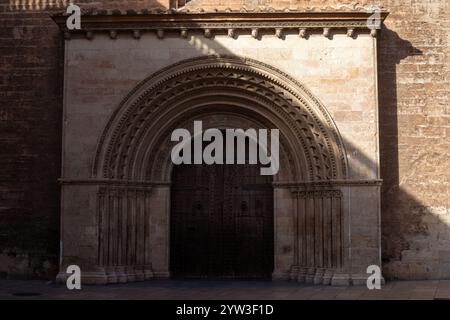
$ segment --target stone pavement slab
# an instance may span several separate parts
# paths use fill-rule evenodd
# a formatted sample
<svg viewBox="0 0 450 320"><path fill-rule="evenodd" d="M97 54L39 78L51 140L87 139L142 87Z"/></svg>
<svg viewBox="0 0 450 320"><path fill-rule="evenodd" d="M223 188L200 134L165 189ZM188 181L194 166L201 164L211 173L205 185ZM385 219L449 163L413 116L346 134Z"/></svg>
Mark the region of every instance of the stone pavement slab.
<svg viewBox="0 0 450 320"><path fill-rule="evenodd" d="M318 285L320 286L281 281L200 281L160 280L123 284L96 286L82 286L81 290L69 290L64 286L51 282L28 280L30 281L0 280L0 299L4 300L17 299L101 299L154 300L252 300L402 300L406 299L413 300L450 300L450 281L400 281L388 282L379 290L369 290L363 286L337 287Z"/></svg>

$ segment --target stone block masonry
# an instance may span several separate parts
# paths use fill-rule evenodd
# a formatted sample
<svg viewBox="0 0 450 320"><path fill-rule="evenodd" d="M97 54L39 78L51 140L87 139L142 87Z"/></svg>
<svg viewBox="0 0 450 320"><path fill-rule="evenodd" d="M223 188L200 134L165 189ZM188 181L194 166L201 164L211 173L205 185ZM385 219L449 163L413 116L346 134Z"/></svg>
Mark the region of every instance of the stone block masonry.
<svg viewBox="0 0 450 320"><path fill-rule="evenodd" d="M415 0L387 0L376 2L390 12L378 41L379 49L378 73L381 173L383 179L382 194L383 272L387 279L441 279L450 277L449 247L449 232L450 166L449 162L450 134L449 118L450 58L449 50L450 18L450 3L446 0L429 1ZM59 185L57 180L60 176L61 146L63 56L62 38L49 15L61 8L42 7L38 9L18 8L4 0L0 6L0 278L53 278L57 271L59 251ZM167 6L167 1L100 1L75 1L83 7L135 9ZM260 6L287 7L327 7L351 5L353 1L302 0L298 1L258 1ZM226 1L193 0L187 4L187 8L219 9L249 7L249 1L240 0ZM360 118L360 113L354 111L351 117ZM363 5L374 1L359 1Z"/></svg>

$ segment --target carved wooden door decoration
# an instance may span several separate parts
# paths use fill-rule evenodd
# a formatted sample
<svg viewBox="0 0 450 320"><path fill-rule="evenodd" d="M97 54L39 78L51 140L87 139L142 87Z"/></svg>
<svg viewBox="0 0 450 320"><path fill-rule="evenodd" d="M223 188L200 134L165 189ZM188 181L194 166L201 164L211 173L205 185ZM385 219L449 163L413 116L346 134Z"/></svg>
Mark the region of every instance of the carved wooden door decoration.
<svg viewBox="0 0 450 320"><path fill-rule="evenodd" d="M174 277L218 278L270 278L273 270L273 192L270 176L261 176L259 165L228 164L226 165L185 165L175 166L173 174L171 200L171 272Z"/></svg>

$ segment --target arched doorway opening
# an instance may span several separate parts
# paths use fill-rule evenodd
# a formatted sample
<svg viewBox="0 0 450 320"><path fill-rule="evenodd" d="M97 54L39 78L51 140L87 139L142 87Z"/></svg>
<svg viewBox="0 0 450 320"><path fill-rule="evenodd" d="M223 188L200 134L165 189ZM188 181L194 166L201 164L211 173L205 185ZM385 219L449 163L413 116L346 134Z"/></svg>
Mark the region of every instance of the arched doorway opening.
<svg viewBox="0 0 450 320"><path fill-rule="evenodd" d="M243 164L199 164L173 166L171 189L170 270L173 277L203 278L270 279L273 269L274 228L273 219L273 199L272 176L260 175L259 165Z"/></svg>

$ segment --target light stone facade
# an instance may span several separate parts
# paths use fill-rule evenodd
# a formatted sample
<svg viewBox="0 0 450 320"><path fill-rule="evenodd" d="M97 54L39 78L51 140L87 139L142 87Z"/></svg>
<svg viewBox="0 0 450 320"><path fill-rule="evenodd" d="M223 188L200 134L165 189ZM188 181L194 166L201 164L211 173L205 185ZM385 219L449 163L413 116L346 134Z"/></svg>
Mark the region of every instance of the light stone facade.
<svg viewBox="0 0 450 320"><path fill-rule="evenodd" d="M257 36L248 30L234 30L225 34L205 28L180 34L180 30L135 32L91 32L70 35L65 42L64 119L62 178L62 260L59 278L65 278L65 267L78 263L82 268L85 283L123 282L170 276L169 250L170 208L170 131L180 126L187 127L195 120L202 120L212 126L219 124L225 127L244 122L250 126L274 126L280 128L282 149L281 169L274 182L275 253L273 278L339 285L366 283L368 265L381 265L380 230L380 191L377 83L377 38L367 30L353 33L352 23L328 31L325 17L324 29L309 31L306 37L299 35L299 28L263 29ZM184 94L196 77L204 79L198 92ZM136 219L130 227L120 223L129 213ZM111 225L111 217L118 217L116 229L104 226L106 218ZM137 246L134 252L124 252L130 240ZM263 101L263 93L273 101Z"/></svg>

